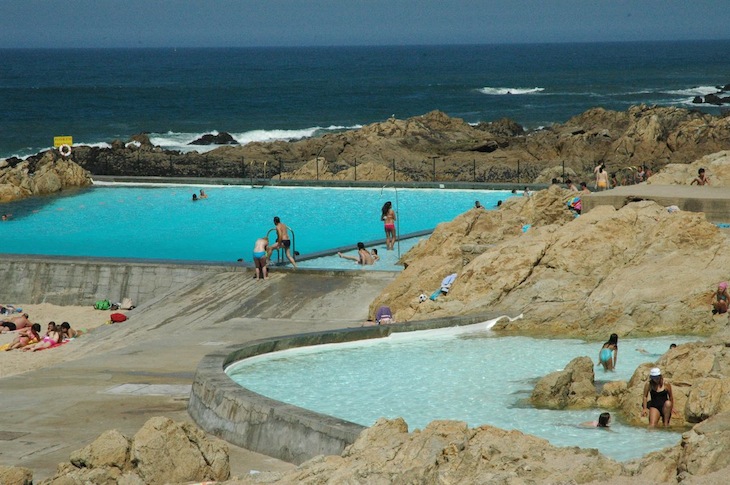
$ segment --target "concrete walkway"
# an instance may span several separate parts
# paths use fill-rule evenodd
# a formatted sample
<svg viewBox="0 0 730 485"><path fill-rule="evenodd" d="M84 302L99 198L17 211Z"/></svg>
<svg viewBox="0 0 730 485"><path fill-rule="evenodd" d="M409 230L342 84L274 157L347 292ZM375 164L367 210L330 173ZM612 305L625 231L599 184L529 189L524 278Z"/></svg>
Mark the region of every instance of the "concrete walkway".
<svg viewBox="0 0 730 485"><path fill-rule="evenodd" d="M715 222L730 223L730 188L724 187L677 185L661 185L639 184L638 185L620 186L610 190L599 192L594 192L582 198L582 206L584 214L599 205L611 205L618 209L631 202L641 200L652 200L665 207L674 205L685 211L704 212L708 221Z"/></svg>
<svg viewBox="0 0 730 485"><path fill-rule="evenodd" d="M177 421L191 422L186 410L191 381L200 359L216 347L273 336L358 326L367 318L368 305L396 275L395 273L355 271L346 274L329 272L277 272L267 281L254 281L250 273L232 272L202 275L162 297L144 303L130 313L130 320L121 324L104 326L57 350L70 349L72 359L56 366L2 379L0 407L0 465L23 466L32 470L36 481L52 476L58 463L68 461L72 452L85 446L106 430L114 428L131 437L150 417L162 415ZM251 470L286 470L294 466L230 445L232 475L245 475Z"/></svg>

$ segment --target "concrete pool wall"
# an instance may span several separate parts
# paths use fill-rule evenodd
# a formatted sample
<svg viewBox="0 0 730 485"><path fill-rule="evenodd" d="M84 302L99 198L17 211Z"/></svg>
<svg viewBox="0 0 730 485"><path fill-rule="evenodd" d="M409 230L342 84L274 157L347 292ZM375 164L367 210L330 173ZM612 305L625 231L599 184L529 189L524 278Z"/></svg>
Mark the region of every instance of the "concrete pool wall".
<svg viewBox="0 0 730 485"><path fill-rule="evenodd" d="M202 429L238 446L296 464L300 464L318 455L338 455L358 437L364 426L274 400L251 391L237 384L225 374L224 369L230 365L250 357L293 348L387 337L392 333L414 331L474 324L495 318L499 315L480 315L380 326L361 327L322 332L293 335L255 341L239 348L229 347L207 355L200 362L194 379L188 407L189 414Z"/></svg>
<svg viewBox="0 0 730 485"><path fill-rule="evenodd" d="M0 258L0 275L4 281L13 283L0 286L0 301L7 303L23 302L28 304L45 303L60 305L78 305L91 304L100 299L115 301L128 297L136 304L149 301L166 294L171 290L207 273L219 273L223 271L248 271L241 264L227 263L203 263L147 260L149 261L75 257L29 256L4 254Z"/></svg>

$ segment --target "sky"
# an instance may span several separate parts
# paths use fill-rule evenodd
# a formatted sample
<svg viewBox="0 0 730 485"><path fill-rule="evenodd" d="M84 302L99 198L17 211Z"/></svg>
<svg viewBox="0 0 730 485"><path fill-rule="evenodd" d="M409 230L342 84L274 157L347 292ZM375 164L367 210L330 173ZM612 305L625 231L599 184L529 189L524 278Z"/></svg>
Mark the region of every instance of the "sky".
<svg viewBox="0 0 730 485"><path fill-rule="evenodd" d="M0 0L0 48L182 47L210 47L477 44L730 39L730 9L726 0L358 0Z"/></svg>

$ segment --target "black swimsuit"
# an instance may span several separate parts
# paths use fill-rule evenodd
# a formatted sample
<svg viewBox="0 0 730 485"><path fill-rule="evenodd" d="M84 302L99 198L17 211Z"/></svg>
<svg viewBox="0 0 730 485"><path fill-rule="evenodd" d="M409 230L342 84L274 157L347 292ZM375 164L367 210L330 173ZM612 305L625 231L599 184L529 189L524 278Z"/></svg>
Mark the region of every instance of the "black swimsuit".
<svg viewBox="0 0 730 485"><path fill-rule="evenodd" d="M650 390L651 399L648 404L648 408L654 408L658 409L663 417L663 407L666 402L669 398L669 393L666 388L661 391Z"/></svg>

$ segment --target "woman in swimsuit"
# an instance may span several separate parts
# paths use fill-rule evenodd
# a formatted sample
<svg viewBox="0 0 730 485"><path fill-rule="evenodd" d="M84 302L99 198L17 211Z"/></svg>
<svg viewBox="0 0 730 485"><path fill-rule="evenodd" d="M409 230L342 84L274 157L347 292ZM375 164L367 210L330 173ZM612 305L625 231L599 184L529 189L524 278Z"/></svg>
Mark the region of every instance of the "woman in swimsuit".
<svg viewBox="0 0 730 485"><path fill-rule="evenodd" d="M712 314L725 314L728 310L728 304L730 300L730 295L727 290L728 284L727 282L721 282L718 286L717 290L713 296L713 300L712 305L713 307Z"/></svg>
<svg viewBox="0 0 730 485"><path fill-rule="evenodd" d="M37 333L41 331L41 326L37 323L28 328L20 330L18 335L5 350L10 351L8 350L19 349L31 344L38 342L40 339L39 333Z"/></svg>
<svg viewBox="0 0 730 485"><path fill-rule="evenodd" d="M52 347L60 343L61 339L61 333L55 322L49 322L48 329L46 333L40 341L34 345L30 346L23 347L23 351L30 351L34 352L40 350Z"/></svg>
<svg viewBox="0 0 730 485"><path fill-rule="evenodd" d="M387 201L383 206L381 212L381 219L384 223L384 228L386 236L386 249L390 250L394 249L396 238L396 229L395 225L396 217L394 210L393 211L391 201Z"/></svg>
<svg viewBox="0 0 730 485"><path fill-rule="evenodd" d="M662 418L663 426L668 427L672 414L675 413L672 389L671 384L664 380L660 369L655 367L650 370L650 380L645 385L643 395L642 417L648 414L649 418L649 426L654 427L658 424L660 416Z"/></svg>
<svg viewBox="0 0 730 485"><path fill-rule="evenodd" d="M605 371L614 370L616 365L618 348L617 346L618 338L617 334L612 333L608 341L604 343L599 353L599 363L603 366Z"/></svg>

